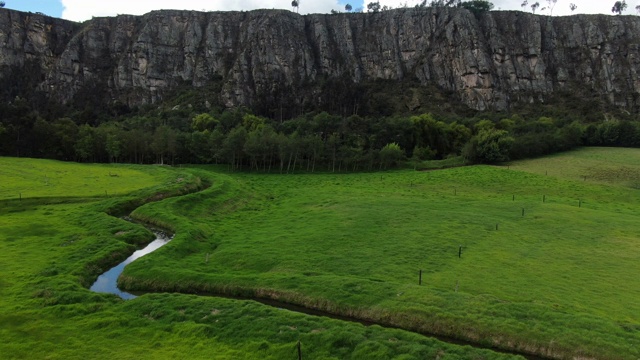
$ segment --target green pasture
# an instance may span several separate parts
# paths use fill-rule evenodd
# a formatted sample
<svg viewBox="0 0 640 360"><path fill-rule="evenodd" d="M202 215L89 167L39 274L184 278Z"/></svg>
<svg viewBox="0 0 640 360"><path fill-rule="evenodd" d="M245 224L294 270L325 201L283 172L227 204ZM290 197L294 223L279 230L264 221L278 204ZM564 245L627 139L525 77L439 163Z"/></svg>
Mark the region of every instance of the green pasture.
<svg viewBox="0 0 640 360"><path fill-rule="evenodd" d="M17 158L0 158L0 200L8 199L27 198L52 197L89 197L117 195L126 194L147 187L161 184L160 180L154 173L151 168L143 170L139 167L135 168L131 167L107 165L103 164L84 164L60 162L39 159Z"/></svg>
<svg viewBox="0 0 640 360"><path fill-rule="evenodd" d="M153 202L136 211L136 216L178 231L176 246L167 249L176 253L176 263L196 258L204 248L213 254L209 263L178 271L199 274L217 261L218 223L225 223L226 232L246 214L267 211L272 192L262 193L261 182L202 170L115 165L81 165L42 160L0 158L0 314L0 359L19 359L297 359L296 344L300 341L304 359L503 359L514 357L464 346L451 345L412 333L299 314L250 302L180 294L148 294L127 302L112 295L91 293L87 288L98 275L125 258L152 237L144 228L114 217L147 202ZM158 262L167 256L154 254L139 260L150 266L149 275L154 276L168 268ZM165 284L176 280L173 274L170 279L158 281ZM249 254L248 261L255 262L255 254ZM237 284L247 281L243 274ZM16 198L15 193L22 193L22 200Z"/></svg>
<svg viewBox="0 0 640 360"><path fill-rule="evenodd" d="M208 190L136 209L135 216L172 227L178 234L171 244L127 267L120 283L130 289L176 292L213 293L270 298L419 331L448 335L490 345L557 358L606 358L637 359L640 353L640 284L636 279L640 269L638 206L640 194L634 189L581 179L577 176L555 176L562 170L581 175L580 161L632 168L640 150L616 149L585 149L539 161L559 164L555 174L549 165L521 162L507 167L477 166L425 172L401 171L378 173L286 175L218 172L204 167L197 170L204 176L210 176L212 185ZM615 181L628 184L632 179L619 173ZM417 283L422 269L422 286Z"/></svg>
<svg viewBox="0 0 640 360"><path fill-rule="evenodd" d="M604 184L630 187L640 189L640 153L637 149L621 148L589 147L565 153L556 154L541 158L516 161L508 165L513 169L562 178L570 180L592 182Z"/></svg>

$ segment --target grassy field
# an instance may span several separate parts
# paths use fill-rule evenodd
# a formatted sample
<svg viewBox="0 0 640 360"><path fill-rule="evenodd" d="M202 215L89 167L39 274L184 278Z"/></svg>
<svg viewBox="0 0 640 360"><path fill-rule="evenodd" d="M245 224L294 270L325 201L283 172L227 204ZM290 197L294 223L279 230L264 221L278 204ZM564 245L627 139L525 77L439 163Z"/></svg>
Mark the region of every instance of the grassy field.
<svg viewBox="0 0 640 360"><path fill-rule="evenodd" d="M20 198L20 193L23 198L52 197L99 197L111 195L126 194L145 187L160 185L159 179L155 177L153 172L136 168L96 164L92 165L58 162L37 159L17 158L0 158L0 172L2 179L0 186L0 200Z"/></svg>
<svg viewBox="0 0 640 360"><path fill-rule="evenodd" d="M603 184L630 187L636 189L640 188L640 155L637 149L591 147L565 153L553 155L544 158L524 160L511 163L509 168L540 174L557 177L570 180L592 182Z"/></svg>
<svg viewBox="0 0 640 360"><path fill-rule="evenodd" d="M305 359L508 359L513 357L488 351L447 344L405 331L371 327L320 317L306 316L248 301L242 301L178 294L150 294L125 302L112 295L91 293L87 288L98 275L125 258L136 248L150 240L151 234L143 228L115 217L144 203L163 200L141 207L136 216L178 231L177 246L169 249L179 261L207 249L213 253L217 242L217 217L225 221L241 217L253 202L262 203L267 195L256 195L257 188L243 188L242 180L206 171L153 167L70 164L43 160L0 158L0 323L0 359L212 359L297 359L296 343L300 340ZM156 253L139 260L148 263ZM212 186L205 191L192 193L208 185Z"/></svg>
<svg viewBox="0 0 640 360"><path fill-rule="evenodd" d="M509 167L478 166L426 172L398 171L384 173L295 175L239 174L218 174L212 187L206 191L139 208L134 214L177 230L175 241L127 268L120 283L128 288L162 291L217 293L271 298L423 332L431 332L555 358L637 359L640 355L640 284L636 279L640 269L638 206L640 195L633 187L634 171L619 171L616 176L607 175L609 170L634 168L640 158L640 151L624 149L585 149L540 160L516 163ZM417 284L422 269L422 285Z"/></svg>

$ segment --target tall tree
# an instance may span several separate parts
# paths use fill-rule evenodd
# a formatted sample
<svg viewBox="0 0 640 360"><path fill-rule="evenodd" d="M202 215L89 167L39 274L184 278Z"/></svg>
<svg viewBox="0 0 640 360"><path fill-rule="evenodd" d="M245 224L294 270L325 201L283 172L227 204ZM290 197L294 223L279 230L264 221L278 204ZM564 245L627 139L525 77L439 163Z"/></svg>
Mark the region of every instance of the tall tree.
<svg viewBox="0 0 640 360"><path fill-rule="evenodd" d="M367 5L367 8L369 12L373 12L376 13L380 11L381 7L379 1L375 1L377 2L372 2Z"/></svg>
<svg viewBox="0 0 640 360"><path fill-rule="evenodd" d="M351 12L352 8L352 5L348 4L346 4L345 7L345 11L350 12Z"/></svg>
<svg viewBox="0 0 640 360"><path fill-rule="evenodd" d="M533 13L535 14L535 12L540 5L539 2L537 2L533 4L532 3L531 8Z"/></svg>
<svg viewBox="0 0 640 360"><path fill-rule="evenodd" d="M397 165L404 157L404 152L401 148L397 143L389 143L383 147L380 151L380 166L386 168Z"/></svg>
<svg viewBox="0 0 640 360"><path fill-rule="evenodd" d="M118 162L121 152L121 145L120 138L117 133L112 133L107 135L106 144L106 149L105 149L109 156L109 162Z"/></svg>
<svg viewBox="0 0 640 360"><path fill-rule="evenodd" d="M176 131L170 127L166 125L162 125L156 129L153 138L151 145L151 149L157 157L159 164L165 164L165 157L169 156L173 157L176 153L177 137Z"/></svg>
<svg viewBox="0 0 640 360"><path fill-rule="evenodd" d="M225 156L231 165L231 169L234 170L238 169L242 164L244 152L244 146L246 141L247 135L246 129L242 126L238 126L230 131L224 141L222 145L222 150Z"/></svg>
<svg viewBox="0 0 640 360"><path fill-rule="evenodd" d="M613 6L611 11L619 15L623 14L621 13L626 10L627 6L626 0L622 0L624 1L616 1Z"/></svg>
<svg viewBox="0 0 640 360"><path fill-rule="evenodd" d="M0 1L0 8L4 8L6 4L5 3L4 1Z"/></svg>
<svg viewBox="0 0 640 360"><path fill-rule="evenodd" d="M291 6L296 9L296 12L299 12L299 2L298 0L294 0L291 2Z"/></svg>
<svg viewBox="0 0 640 360"><path fill-rule="evenodd" d="M208 146L209 131L193 131L189 137L186 145L188 150L190 154L191 162L197 161L203 163L209 163L212 159L211 153Z"/></svg>
<svg viewBox="0 0 640 360"><path fill-rule="evenodd" d="M549 9L550 15L551 17L553 13L553 8L554 8L557 2L557 0L547 0L548 5L547 8Z"/></svg>
<svg viewBox="0 0 640 360"><path fill-rule="evenodd" d="M491 2L484 0L470 0L472 1L461 2L458 6L466 9L470 11L476 15L492 10L494 6Z"/></svg>
<svg viewBox="0 0 640 360"><path fill-rule="evenodd" d="M523 9L524 10L525 10L528 4L528 0L524 0L521 4L521 6Z"/></svg>
<svg viewBox="0 0 640 360"><path fill-rule="evenodd" d="M74 147L77 155L80 160L84 161L88 161L93 158L94 154L94 131L92 127L87 124L80 126L77 140Z"/></svg>
<svg viewBox="0 0 640 360"><path fill-rule="evenodd" d="M57 141L57 158L62 160L71 161L75 159L75 151L74 146L76 142L78 131L78 125L69 118L56 119L52 124L54 128L54 136Z"/></svg>

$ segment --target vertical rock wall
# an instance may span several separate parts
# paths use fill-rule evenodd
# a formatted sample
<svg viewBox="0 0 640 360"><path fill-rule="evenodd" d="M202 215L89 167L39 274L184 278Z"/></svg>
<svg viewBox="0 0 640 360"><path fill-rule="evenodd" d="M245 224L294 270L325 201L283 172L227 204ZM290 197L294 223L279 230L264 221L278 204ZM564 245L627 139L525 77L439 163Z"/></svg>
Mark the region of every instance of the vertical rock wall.
<svg viewBox="0 0 640 360"><path fill-rule="evenodd" d="M593 96L636 113L640 105L640 18L630 16L581 15L566 17L548 17L519 12L488 12L477 18L464 9L441 8L437 9L400 9L373 14L299 15L285 10L261 10L246 12L223 12L157 11L141 16L123 16L93 19L82 24L0 8L0 84L6 87L18 79L62 102L70 101L87 89L103 93L104 102L121 101L131 105L158 102L168 89L183 84L201 87L214 80L224 84L219 100L228 106L253 105L260 101L271 101L275 93L289 92L297 102L313 101L321 81L333 78L346 78L355 83L378 79L411 81L455 94L460 101L475 109L503 110L514 105L545 101L556 94L569 92ZM18 76L20 72L37 73L37 76Z"/></svg>

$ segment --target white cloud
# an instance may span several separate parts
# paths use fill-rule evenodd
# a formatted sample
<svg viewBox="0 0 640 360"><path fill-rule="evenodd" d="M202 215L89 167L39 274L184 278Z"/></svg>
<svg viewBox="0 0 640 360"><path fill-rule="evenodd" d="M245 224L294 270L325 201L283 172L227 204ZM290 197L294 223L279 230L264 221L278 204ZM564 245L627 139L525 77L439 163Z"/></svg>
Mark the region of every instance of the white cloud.
<svg viewBox="0 0 640 360"><path fill-rule="evenodd" d="M153 10L166 9L210 11L250 10L257 9L286 9L291 10L291 0L208 0L131 0L61 0L64 8L62 17L69 20L78 21L88 20L93 16L113 16L120 14L142 15ZM299 0L299 13L329 13L332 9L343 10L344 6L339 4L339 0Z"/></svg>

